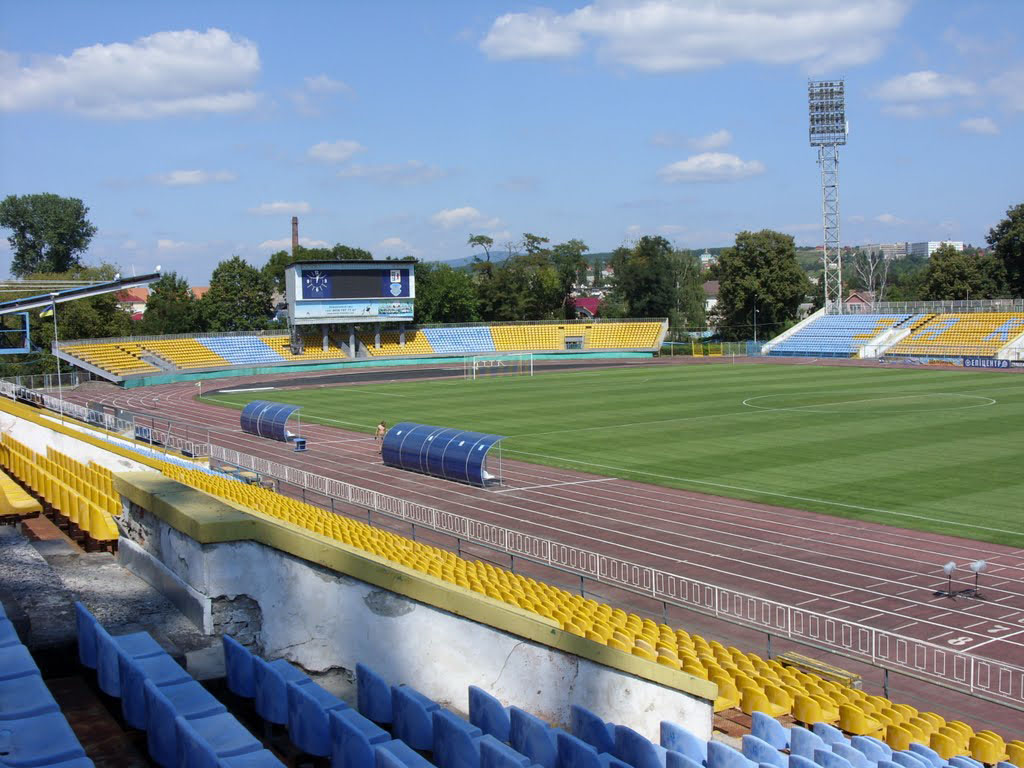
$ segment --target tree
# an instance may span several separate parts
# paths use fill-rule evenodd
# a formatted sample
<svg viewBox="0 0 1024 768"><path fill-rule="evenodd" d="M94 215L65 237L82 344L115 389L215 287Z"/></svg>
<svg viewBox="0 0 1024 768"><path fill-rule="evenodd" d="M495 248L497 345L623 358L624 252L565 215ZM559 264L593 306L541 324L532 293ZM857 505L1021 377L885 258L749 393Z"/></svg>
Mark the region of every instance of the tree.
<svg viewBox="0 0 1024 768"><path fill-rule="evenodd" d="M996 258L1001 261L1006 273L1008 286L1011 292L1018 297L1024 296L1024 202L1008 209L1006 218L989 231L986 240L993 250Z"/></svg>
<svg viewBox="0 0 1024 768"><path fill-rule="evenodd" d="M613 295L626 306L629 316L639 318L668 317L677 305L676 282L677 277L671 244L662 236L644 236L630 249L621 247L612 254L611 263L615 276Z"/></svg>
<svg viewBox="0 0 1024 768"><path fill-rule="evenodd" d="M578 239L572 239L567 242L555 245L551 250L551 260L557 271L563 298L563 309L565 318L573 318L575 314L572 296L575 285L585 281L587 266L587 261L583 254L590 249L584 242Z"/></svg>
<svg viewBox="0 0 1024 768"><path fill-rule="evenodd" d="M162 275L160 279L151 285L145 313L139 324L139 332L148 335L155 335L202 332L205 328L199 302L195 299L188 281L173 271Z"/></svg>
<svg viewBox="0 0 1024 768"><path fill-rule="evenodd" d="M706 327L706 316L702 274L699 258L688 251L675 251L672 255L672 260L675 300L669 315L670 325L677 333L684 330L702 329Z"/></svg>
<svg viewBox="0 0 1024 768"><path fill-rule="evenodd" d="M485 235L476 235L470 234L467 243L470 247L479 247L484 250L486 262L490 263L490 248L493 247L493 238Z"/></svg>
<svg viewBox="0 0 1024 768"><path fill-rule="evenodd" d="M415 305L416 323L454 323L473 322L479 319L477 312L477 297L472 274L464 270L457 270L446 264L423 263L416 268L416 298Z"/></svg>
<svg viewBox="0 0 1024 768"><path fill-rule="evenodd" d="M263 329L267 327L272 310L271 297L272 289L270 280L261 271L250 265L238 256L219 263L212 274L209 289L200 303L212 331L239 331Z"/></svg>
<svg viewBox="0 0 1024 768"><path fill-rule="evenodd" d="M293 263L294 259L290 251L284 250L280 250L270 255L266 263L261 270L264 275L271 283L273 290L283 295L285 292L285 272L288 266Z"/></svg>
<svg viewBox="0 0 1024 768"><path fill-rule="evenodd" d="M754 325L761 328L759 338L769 338L797 318L799 306L805 299L810 290L809 280L797 260L793 236L770 230L755 232L743 231L737 235L734 247L727 249L721 254L719 263L720 287L716 313L719 319L718 328L724 339L737 340L752 338Z"/></svg>
<svg viewBox="0 0 1024 768"><path fill-rule="evenodd" d="M13 276L22 277L34 273L61 273L81 267L80 255L86 251L97 228L85 217L89 209L78 198L66 198L47 193L20 196L10 195L0 202L0 226L12 230L8 240L14 253L10 269Z"/></svg>
<svg viewBox="0 0 1024 768"><path fill-rule="evenodd" d="M267 262L262 268L263 274L271 281L272 289L283 295L286 289L285 282L285 272L288 266L297 261L328 261L373 260L373 254L367 250L338 243L330 248L308 248L298 245L293 256L290 251L282 250L272 253Z"/></svg>
<svg viewBox="0 0 1024 768"><path fill-rule="evenodd" d="M853 259L853 266L864 290L872 296L872 303L884 301L885 292L887 285L889 266L889 260L879 251L867 252L859 249Z"/></svg>
<svg viewBox="0 0 1024 768"><path fill-rule="evenodd" d="M1004 263L994 256L973 256L957 250L949 244L943 244L932 254L924 278L921 292L923 300L959 300L995 298L1002 293L1006 282Z"/></svg>

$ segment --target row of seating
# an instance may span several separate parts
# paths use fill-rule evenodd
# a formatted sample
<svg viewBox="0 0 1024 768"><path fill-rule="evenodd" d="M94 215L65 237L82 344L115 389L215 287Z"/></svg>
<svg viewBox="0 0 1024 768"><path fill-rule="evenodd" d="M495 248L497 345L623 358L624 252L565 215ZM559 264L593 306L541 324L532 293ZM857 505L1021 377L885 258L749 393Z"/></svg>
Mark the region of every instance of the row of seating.
<svg viewBox="0 0 1024 768"><path fill-rule="evenodd" d="M886 356L993 356L1005 345L1024 334L1024 314L1014 313L950 313L936 315L902 340L885 351Z"/></svg>
<svg viewBox="0 0 1024 768"><path fill-rule="evenodd" d="M42 511L42 507L38 501L31 496L10 476L6 472L0 471L0 524L9 524L24 519L35 517Z"/></svg>
<svg viewBox="0 0 1024 768"><path fill-rule="evenodd" d="M656 344L663 325L659 320L642 322L471 326L465 327L407 329L403 346L398 330L381 330L379 347L373 331L361 331L357 336L362 346L371 357L442 354L474 354L498 351L558 351L566 349L566 337L583 337L583 349L652 349ZM302 337L304 351L298 355L291 354L289 336L217 336L65 345L61 350L85 362L118 375L130 375L160 372L159 368L142 357L158 358L181 370L188 370L291 361L333 360L346 358L345 350L331 337L326 351L318 334L307 334Z"/></svg>
<svg viewBox="0 0 1024 768"><path fill-rule="evenodd" d="M118 530L113 518L121 512L120 497L114 492L112 475L109 470L94 464L87 465L77 461L48 445L46 457L38 454L5 432L0 438L0 467L32 491L36 498L41 500L43 511L66 529L71 537L83 542L87 548L114 549L118 538Z"/></svg>
<svg viewBox="0 0 1024 768"><path fill-rule="evenodd" d="M93 768L93 763L86 754L49 689L43 681L39 668L27 648L21 641L1 602L0 605L0 766L51 766L55 768Z"/></svg>
<svg viewBox="0 0 1024 768"><path fill-rule="evenodd" d="M103 693L120 700L123 720L127 727L145 731L149 755L160 768L241 768L283 768L283 764L230 713L225 706L183 668L146 631L112 636L81 603L75 603L79 660L84 667L95 671L98 686Z"/></svg>
<svg viewBox="0 0 1024 768"><path fill-rule="evenodd" d="M876 734L900 749L911 741L948 750L943 738L953 738L955 750L966 751L974 734L966 724L945 721L938 715L917 710L786 665L774 659L767 660L685 631L673 628L478 561L467 561L452 553L340 516L258 486L244 484L207 471L193 470L151 457L148 462L175 480L231 502L299 526L347 546L357 548L453 584L558 621L562 629L640 658L716 682L719 690L715 711L738 707L748 714L762 712L775 716L791 714L804 723L835 724L851 733ZM960 728L965 739L954 740L950 730Z"/></svg>
<svg viewBox="0 0 1024 768"><path fill-rule="evenodd" d="M850 357L856 354L860 346L885 331L909 320L911 315L879 314L845 314L821 316L771 348L769 355L781 356Z"/></svg>

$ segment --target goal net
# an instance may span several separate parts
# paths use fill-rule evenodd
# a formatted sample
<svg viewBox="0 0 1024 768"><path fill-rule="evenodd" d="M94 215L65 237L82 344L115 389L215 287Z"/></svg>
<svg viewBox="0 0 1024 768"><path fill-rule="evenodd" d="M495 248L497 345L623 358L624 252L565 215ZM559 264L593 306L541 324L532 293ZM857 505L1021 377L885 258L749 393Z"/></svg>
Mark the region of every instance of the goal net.
<svg viewBox="0 0 1024 768"><path fill-rule="evenodd" d="M520 353L518 354L494 354L474 356L464 360L464 378L473 380L495 376L517 375L522 376L533 376L533 353Z"/></svg>

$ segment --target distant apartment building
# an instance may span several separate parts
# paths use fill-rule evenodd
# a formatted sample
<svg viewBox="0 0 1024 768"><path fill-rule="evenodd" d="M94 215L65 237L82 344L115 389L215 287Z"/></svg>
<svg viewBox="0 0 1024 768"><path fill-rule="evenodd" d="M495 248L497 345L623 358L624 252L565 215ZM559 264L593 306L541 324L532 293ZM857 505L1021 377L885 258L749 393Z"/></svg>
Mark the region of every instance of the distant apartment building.
<svg viewBox="0 0 1024 768"><path fill-rule="evenodd" d="M927 241L929 242L907 243L907 255L914 256L931 257L935 251L944 245L949 245L958 251L963 251L965 244L961 241Z"/></svg>
<svg viewBox="0 0 1024 768"><path fill-rule="evenodd" d="M908 243L904 242L897 242L893 243L873 243L860 246L860 249L871 255L880 254L887 260L904 258L907 254L908 250Z"/></svg>

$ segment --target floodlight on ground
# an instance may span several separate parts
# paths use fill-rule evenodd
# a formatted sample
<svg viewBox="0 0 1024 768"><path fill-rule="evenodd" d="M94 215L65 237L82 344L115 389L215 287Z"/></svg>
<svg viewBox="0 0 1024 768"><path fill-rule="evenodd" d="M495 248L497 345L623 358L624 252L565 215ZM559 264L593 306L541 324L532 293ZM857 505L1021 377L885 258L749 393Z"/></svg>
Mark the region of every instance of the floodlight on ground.
<svg viewBox="0 0 1024 768"><path fill-rule="evenodd" d="M987 569L987 562L983 560L978 560L969 564L968 568L975 573L975 584L973 590L969 591L969 596L977 598L981 597L978 587L979 587L979 574Z"/></svg>
<svg viewBox="0 0 1024 768"><path fill-rule="evenodd" d="M957 566L954 561L950 561L942 566L942 570L947 577L947 591L939 590L934 592L934 596L955 597L955 593L952 590L951 582L953 573L957 570Z"/></svg>
<svg viewBox="0 0 1024 768"><path fill-rule="evenodd" d="M823 231L823 272L825 311L830 314L842 313L842 270L840 240L838 146L845 145L848 131L845 109L845 84L843 80L812 80L808 82L809 136L810 146L818 148L818 163L821 168Z"/></svg>

